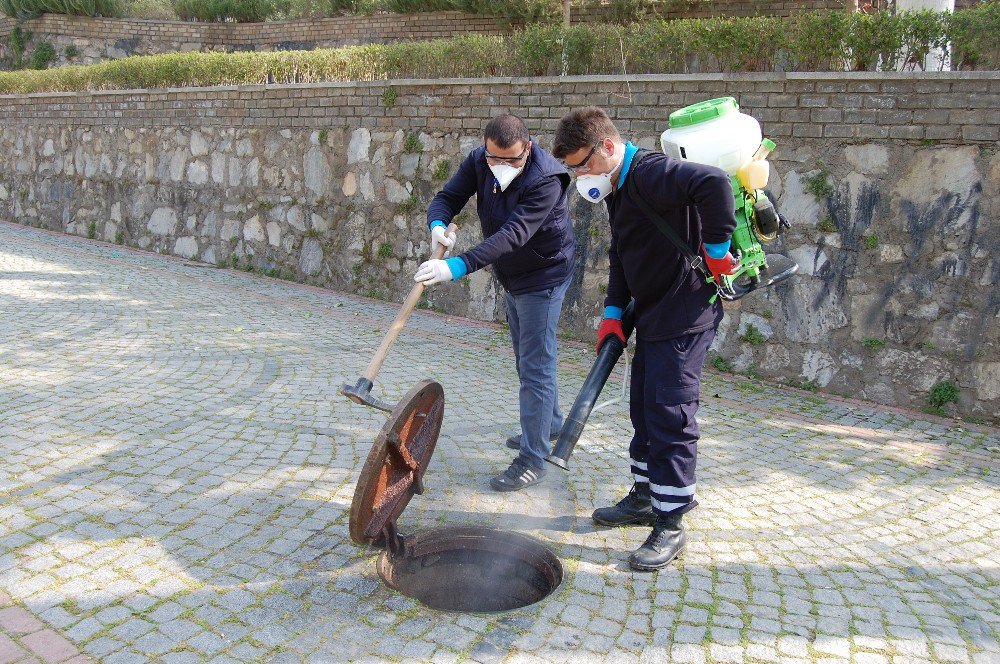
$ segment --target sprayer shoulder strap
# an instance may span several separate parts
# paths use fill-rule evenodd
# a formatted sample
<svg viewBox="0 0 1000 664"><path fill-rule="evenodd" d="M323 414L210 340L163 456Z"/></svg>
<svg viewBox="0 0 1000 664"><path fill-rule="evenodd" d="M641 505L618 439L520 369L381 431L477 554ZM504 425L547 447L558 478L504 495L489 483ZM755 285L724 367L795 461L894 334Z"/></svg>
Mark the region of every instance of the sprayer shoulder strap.
<svg viewBox="0 0 1000 664"><path fill-rule="evenodd" d="M686 260L689 267L697 272L710 282L713 278L705 266L703 258L695 253L687 243L683 241L677 233L654 207L639 194L634 171L640 161L650 152L640 149L635 155L631 163L632 172L627 179L627 191L630 197L650 219L661 233L671 241Z"/></svg>

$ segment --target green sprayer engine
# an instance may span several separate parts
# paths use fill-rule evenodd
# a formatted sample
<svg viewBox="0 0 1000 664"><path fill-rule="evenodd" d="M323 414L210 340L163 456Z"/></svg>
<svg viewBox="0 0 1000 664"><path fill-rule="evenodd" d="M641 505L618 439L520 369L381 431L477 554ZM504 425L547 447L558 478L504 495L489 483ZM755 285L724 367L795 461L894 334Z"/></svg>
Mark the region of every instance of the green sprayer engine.
<svg viewBox="0 0 1000 664"><path fill-rule="evenodd" d="M737 299L758 288L779 283L797 272L799 266L785 255L765 253L762 245L773 241L788 225L779 215L764 192L769 177L769 165L765 158L776 147L773 142L763 137L757 119L740 112L734 97L724 97L694 104L674 112L669 117L669 128L660 136L663 152L676 158L719 167L729 174L734 190L737 225L732 238L731 252L739 259L741 266L737 274L727 277L721 293L725 299Z"/></svg>

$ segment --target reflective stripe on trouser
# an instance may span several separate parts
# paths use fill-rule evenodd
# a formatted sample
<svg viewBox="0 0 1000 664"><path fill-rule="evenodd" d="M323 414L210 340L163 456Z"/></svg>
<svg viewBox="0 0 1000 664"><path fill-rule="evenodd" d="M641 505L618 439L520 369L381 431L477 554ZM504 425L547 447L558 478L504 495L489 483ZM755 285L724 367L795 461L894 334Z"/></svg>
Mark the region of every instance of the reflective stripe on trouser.
<svg viewBox="0 0 1000 664"><path fill-rule="evenodd" d="M630 415L635 432L630 445L630 460L632 473L636 483L649 483L653 509L655 514L683 513L698 505L695 499L697 442L699 434L696 418L702 366L715 335L715 329L662 341L637 341L632 365Z"/></svg>

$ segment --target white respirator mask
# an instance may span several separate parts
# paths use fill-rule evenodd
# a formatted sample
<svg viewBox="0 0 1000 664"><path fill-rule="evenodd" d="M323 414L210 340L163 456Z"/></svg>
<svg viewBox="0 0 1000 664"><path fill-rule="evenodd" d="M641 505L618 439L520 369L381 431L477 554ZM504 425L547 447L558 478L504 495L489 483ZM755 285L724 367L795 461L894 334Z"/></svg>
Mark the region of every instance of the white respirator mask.
<svg viewBox="0 0 1000 664"><path fill-rule="evenodd" d="M577 177L576 184L577 190L583 198L592 203L598 203L608 196L612 191L612 184L610 174L606 174L594 175L588 174Z"/></svg>
<svg viewBox="0 0 1000 664"><path fill-rule="evenodd" d="M613 191L612 180L612 173L614 173L623 162L619 161L619 164L612 167L608 173L600 174L586 174L578 175L576 179L576 186L579 193L583 198L592 203L598 203L605 199Z"/></svg>
<svg viewBox="0 0 1000 664"><path fill-rule="evenodd" d="M523 166L520 168L516 168L507 164L489 165L490 169L496 179L501 191L504 191L511 183L523 170Z"/></svg>

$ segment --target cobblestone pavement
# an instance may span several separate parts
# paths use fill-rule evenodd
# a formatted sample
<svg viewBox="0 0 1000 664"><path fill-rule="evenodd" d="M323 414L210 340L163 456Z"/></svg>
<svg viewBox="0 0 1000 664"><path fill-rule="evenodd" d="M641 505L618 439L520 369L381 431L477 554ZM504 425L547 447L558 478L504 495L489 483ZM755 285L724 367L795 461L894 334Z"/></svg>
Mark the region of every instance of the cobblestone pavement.
<svg viewBox="0 0 1000 664"><path fill-rule="evenodd" d="M486 480L510 460L502 439L516 428L516 380L504 328L416 312L377 381L392 403L423 377L442 381L447 399L445 422L423 495L415 497L399 522L404 533L444 524L486 524L530 534L549 545L565 564L566 580L547 600L516 612L480 615L435 612L383 586L375 573L375 551L358 548L347 535L355 477L385 416L336 395L340 383L360 376L396 308L387 304L0 223L0 634L0 661L324 661L368 660L665 662L1000 662L1000 435L990 430L709 373L704 388L698 510L688 519L693 540L680 564L652 575L628 571L627 554L645 539L646 529L597 529L588 514L627 490L627 409L623 402L594 414L566 474L552 469L546 483L515 495L490 493ZM568 408L594 356L584 344L564 343L560 356L561 399Z"/></svg>

